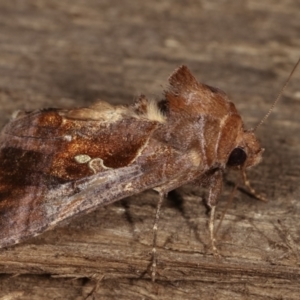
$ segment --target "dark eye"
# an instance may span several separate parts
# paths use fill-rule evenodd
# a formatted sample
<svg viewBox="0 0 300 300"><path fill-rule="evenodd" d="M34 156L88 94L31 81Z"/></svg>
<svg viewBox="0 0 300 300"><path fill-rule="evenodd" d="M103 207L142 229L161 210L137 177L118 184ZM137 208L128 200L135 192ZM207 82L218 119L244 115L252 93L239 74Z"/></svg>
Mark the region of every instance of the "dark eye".
<svg viewBox="0 0 300 300"><path fill-rule="evenodd" d="M230 166L237 166L242 165L245 161L247 157L247 156L244 150L240 148L235 148L231 153L228 160L227 165Z"/></svg>

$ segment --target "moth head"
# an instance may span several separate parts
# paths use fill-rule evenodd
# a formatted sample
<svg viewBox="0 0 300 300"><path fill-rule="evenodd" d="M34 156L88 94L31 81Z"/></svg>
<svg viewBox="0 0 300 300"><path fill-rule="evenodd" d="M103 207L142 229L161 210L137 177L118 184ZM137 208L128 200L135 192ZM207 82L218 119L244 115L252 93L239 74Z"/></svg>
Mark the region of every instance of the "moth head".
<svg viewBox="0 0 300 300"><path fill-rule="evenodd" d="M260 147L260 143L255 136L254 133L266 120L272 112L288 84L293 74L297 68L300 63L300 58L299 58L285 83L279 93L269 110L254 129L249 131L244 131L243 136L244 145L235 147L231 152L228 159L227 164L230 167L236 167L241 166L245 168L251 167L257 164L261 161L264 149Z"/></svg>
<svg viewBox="0 0 300 300"><path fill-rule="evenodd" d="M253 131L243 131L240 137L240 141L230 153L227 162L227 167L240 168L248 168L257 165L262 159L262 155L264 151L255 135Z"/></svg>

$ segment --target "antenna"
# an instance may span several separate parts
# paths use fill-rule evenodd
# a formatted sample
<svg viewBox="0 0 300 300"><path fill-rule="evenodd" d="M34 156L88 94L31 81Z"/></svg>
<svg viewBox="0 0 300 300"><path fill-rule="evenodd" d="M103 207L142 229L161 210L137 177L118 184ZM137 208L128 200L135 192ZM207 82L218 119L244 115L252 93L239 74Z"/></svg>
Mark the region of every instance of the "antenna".
<svg viewBox="0 0 300 300"><path fill-rule="evenodd" d="M276 99L273 103L271 107L267 113L258 124L254 129L253 131L255 131L264 123L271 113L279 100L281 97L288 84L289 83L292 76L298 66L300 62L300 57L297 62L289 76L281 90L276 98Z"/></svg>

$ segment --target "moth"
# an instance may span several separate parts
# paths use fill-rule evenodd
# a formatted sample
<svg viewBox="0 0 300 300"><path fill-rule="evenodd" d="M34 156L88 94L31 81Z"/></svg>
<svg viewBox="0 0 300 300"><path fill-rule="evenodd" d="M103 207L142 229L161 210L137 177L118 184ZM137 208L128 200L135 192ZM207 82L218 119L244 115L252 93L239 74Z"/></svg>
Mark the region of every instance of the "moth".
<svg viewBox="0 0 300 300"><path fill-rule="evenodd" d="M213 226L214 212L222 187L222 174L227 167L244 170L254 166L261 161L263 150L253 131L245 129L240 115L235 106L221 90L198 82L186 66L181 66L169 77L169 85L162 100L156 101L147 99L143 94L130 106L112 105L101 101L89 107L69 110L52 108L26 112L17 112L2 130L0 136L0 247L6 247L18 243L52 228L61 222L92 211L97 208L152 188L159 193L159 198L153 233L154 237L152 276L155 278L157 225L161 206L164 196L169 192L189 182L208 187L208 196L207 203L211 209L210 229L213 248L214 246Z"/></svg>

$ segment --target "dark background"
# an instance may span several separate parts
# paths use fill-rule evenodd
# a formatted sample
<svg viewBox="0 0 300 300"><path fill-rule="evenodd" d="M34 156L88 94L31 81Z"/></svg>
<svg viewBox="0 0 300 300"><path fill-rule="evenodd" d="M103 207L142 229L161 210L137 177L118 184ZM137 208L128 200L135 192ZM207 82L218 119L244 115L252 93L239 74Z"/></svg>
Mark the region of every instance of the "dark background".
<svg viewBox="0 0 300 300"><path fill-rule="evenodd" d="M182 187L164 203L158 238L158 281L152 285L147 270L151 261L152 228L157 198L157 193L150 191L102 208L67 225L48 232L23 244L0 251L0 296L4 299L83 299L95 288L93 297L99 299L299 299L299 244L300 240L299 221L300 126L299 122L300 104L299 69L281 100L268 120L257 133L266 151L263 162L248 173L253 186L269 199L268 203L257 201L242 191L238 192L219 231L217 244L222 256L219 260L213 256L209 247L206 209L203 204L204 190L191 186ZM141 93L160 99L168 77L176 67L186 63L200 81L225 90L239 110L247 128L255 126L268 110L300 55L300 1L253 0L243 1L176 1L166 0L156 1L36 0L0 0L0 126L4 125L15 110L30 110L48 107L75 107L86 106L100 99L115 103L130 103ZM223 196L218 211L218 219L225 206L225 199L236 176L227 173Z"/></svg>

